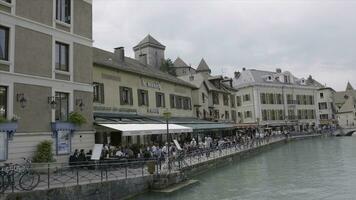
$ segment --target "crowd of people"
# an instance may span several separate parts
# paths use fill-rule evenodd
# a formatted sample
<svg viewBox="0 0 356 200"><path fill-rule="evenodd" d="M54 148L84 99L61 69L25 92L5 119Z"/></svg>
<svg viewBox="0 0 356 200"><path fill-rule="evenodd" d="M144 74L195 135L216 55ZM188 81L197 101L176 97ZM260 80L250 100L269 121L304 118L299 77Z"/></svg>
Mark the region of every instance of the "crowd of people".
<svg viewBox="0 0 356 200"><path fill-rule="evenodd" d="M177 157L178 154L183 155L206 152L206 156L209 156L210 152L216 150L221 151L227 147L231 147L242 148L243 146L250 145L254 142L259 142L262 140L267 140L274 135L285 135L287 138L287 132L277 132L270 130L263 131L263 134L259 133L256 130L248 129L244 131L233 135L222 137L214 137L209 135L204 137L197 137L187 138L184 140L177 141L180 147L178 147L173 143L159 143L157 142L150 145L134 144L123 146L117 146L106 144L103 147L100 160L132 160L151 159L166 160L168 156L171 157ZM76 149L69 159L69 162L72 166L76 163L82 163L90 160L91 152L85 153L83 149L79 151Z"/></svg>

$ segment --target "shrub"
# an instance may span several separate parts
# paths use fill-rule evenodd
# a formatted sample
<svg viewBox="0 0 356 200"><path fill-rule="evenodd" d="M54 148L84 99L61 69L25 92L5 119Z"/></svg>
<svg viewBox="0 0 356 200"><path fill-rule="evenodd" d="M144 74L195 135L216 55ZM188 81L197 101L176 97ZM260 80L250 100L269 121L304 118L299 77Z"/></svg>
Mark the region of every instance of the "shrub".
<svg viewBox="0 0 356 200"><path fill-rule="evenodd" d="M1 116L0 117L0 123L5 123L9 121L5 118Z"/></svg>
<svg viewBox="0 0 356 200"><path fill-rule="evenodd" d="M48 140L47 140L40 142L37 146L37 150L36 148L35 154L32 160L35 163L44 163L53 162L55 161L53 157L52 145L52 141Z"/></svg>
<svg viewBox="0 0 356 200"><path fill-rule="evenodd" d="M76 125L80 125L79 126L87 122L84 116L77 112L71 112L69 115L69 117L68 121Z"/></svg>

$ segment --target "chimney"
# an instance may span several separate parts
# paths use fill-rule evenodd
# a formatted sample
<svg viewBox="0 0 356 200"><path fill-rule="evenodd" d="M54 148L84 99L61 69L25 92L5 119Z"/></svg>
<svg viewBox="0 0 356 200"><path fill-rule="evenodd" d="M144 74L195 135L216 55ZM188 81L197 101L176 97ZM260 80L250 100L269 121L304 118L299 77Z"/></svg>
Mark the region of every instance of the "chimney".
<svg viewBox="0 0 356 200"><path fill-rule="evenodd" d="M147 54L140 54L139 56L139 60L142 64L147 65Z"/></svg>
<svg viewBox="0 0 356 200"><path fill-rule="evenodd" d="M234 74L234 75L237 80L240 76L240 72L239 71L235 71Z"/></svg>
<svg viewBox="0 0 356 200"><path fill-rule="evenodd" d="M281 68L277 68L276 71L278 73L282 73L282 72Z"/></svg>
<svg viewBox="0 0 356 200"><path fill-rule="evenodd" d="M114 49L114 53L118 56L118 60L121 62L124 62L125 55L124 51L124 47L118 47Z"/></svg>

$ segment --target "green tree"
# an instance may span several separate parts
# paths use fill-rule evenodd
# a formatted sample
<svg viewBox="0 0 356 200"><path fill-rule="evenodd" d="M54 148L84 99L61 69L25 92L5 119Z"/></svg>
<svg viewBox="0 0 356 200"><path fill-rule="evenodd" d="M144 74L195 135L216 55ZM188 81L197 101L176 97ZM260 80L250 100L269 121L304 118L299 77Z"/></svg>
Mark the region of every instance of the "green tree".
<svg viewBox="0 0 356 200"><path fill-rule="evenodd" d="M160 68L161 71L166 72L174 76L176 76L175 71L173 67L173 63L171 59L167 58L169 59L163 60L163 61Z"/></svg>

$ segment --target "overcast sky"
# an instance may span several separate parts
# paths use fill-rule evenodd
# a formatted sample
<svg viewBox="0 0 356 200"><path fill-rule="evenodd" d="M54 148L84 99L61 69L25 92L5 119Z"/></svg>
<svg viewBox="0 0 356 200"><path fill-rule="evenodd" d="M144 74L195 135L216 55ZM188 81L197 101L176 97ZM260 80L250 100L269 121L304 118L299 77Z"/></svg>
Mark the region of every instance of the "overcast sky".
<svg viewBox="0 0 356 200"><path fill-rule="evenodd" d="M290 71L298 77L306 77L310 74L321 83L332 87L336 90L344 90L348 80L356 87L356 1L288 1L227 1L207 1L191 0L180 1L168 0L160 1L147 0L143 1L127 0L93 0L93 30L94 46L112 51L114 47L124 46L126 55L133 57L132 47L145 37L148 33L166 46L166 58L170 58L174 61L177 56L181 57L186 63L196 67L203 56L212 70L213 74L222 74L232 76L234 71L242 70L242 67L274 71L277 67Z"/></svg>

